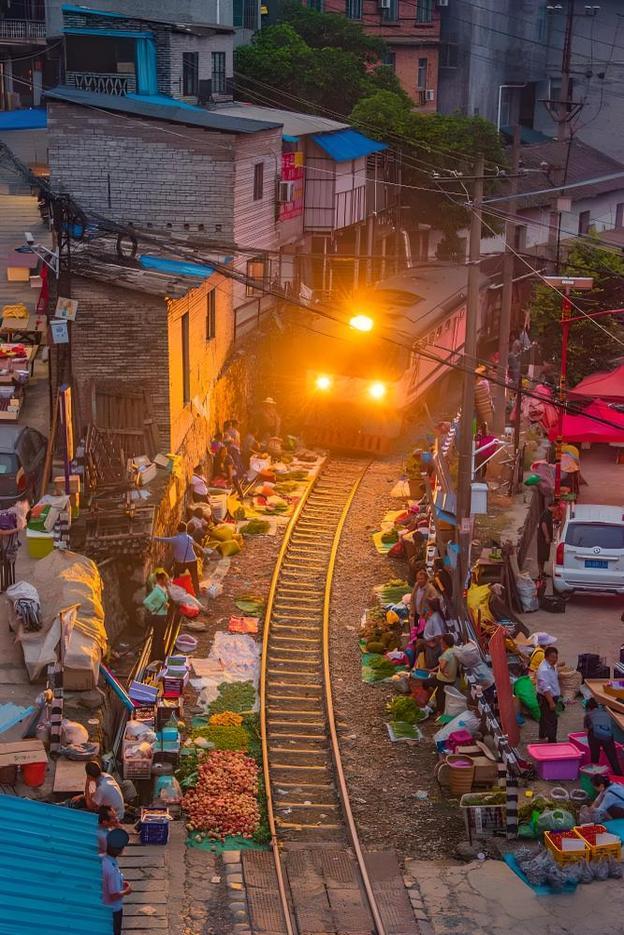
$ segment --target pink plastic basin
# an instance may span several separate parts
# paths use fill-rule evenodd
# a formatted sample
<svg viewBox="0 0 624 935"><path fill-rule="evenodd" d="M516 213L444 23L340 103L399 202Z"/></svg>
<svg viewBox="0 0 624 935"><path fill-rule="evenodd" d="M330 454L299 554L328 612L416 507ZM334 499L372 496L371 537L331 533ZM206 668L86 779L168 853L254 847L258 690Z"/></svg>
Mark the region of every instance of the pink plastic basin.
<svg viewBox="0 0 624 935"><path fill-rule="evenodd" d="M581 766L589 765L591 761L591 757L586 732L575 732L568 734L569 741L583 754L583 758L581 762ZM616 741L615 745L621 769L624 769L624 745ZM599 765L610 766L609 762L603 749L600 750Z"/></svg>
<svg viewBox="0 0 624 935"><path fill-rule="evenodd" d="M567 742L557 743L529 744L527 748L528 754L535 760L537 774L542 779L552 781L574 781L578 778L579 770L583 754L573 743Z"/></svg>

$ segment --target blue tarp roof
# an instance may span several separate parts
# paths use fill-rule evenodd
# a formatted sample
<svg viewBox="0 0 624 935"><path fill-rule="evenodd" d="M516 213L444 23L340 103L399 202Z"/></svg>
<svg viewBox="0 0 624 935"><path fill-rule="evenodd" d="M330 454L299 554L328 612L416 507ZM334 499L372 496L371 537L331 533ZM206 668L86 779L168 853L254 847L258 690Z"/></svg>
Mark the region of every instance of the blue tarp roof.
<svg viewBox="0 0 624 935"><path fill-rule="evenodd" d="M312 136L313 141L325 151L334 161L339 162L352 160L367 156L373 153L382 151L387 148L386 144L372 140L352 128L348 128L328 133L316 134Z"/></svg>
<svg viewBox="0 0 624 935"><path fill-rule="evenodd" d="M111 911L102 905L101 860L98 855L96 834L97 815L7 795L0 795L0 931L0 935L69 935L110 935L112 930Z"/></svg>
<svg viewBox="0 0 624 935"><path fill-rule="evenodd" d="M0 112L0 131L12 130L47 129L47 111L43 108L33 108L24 110L4 111Z"/></svg>
<svg viewBox="0 0 624 935"><path fill-rule="evenodd" d="M139 264L142 268L175 275L208 278L214 273L214 269L206 265L183 261L173 260L151 255L142 255L138 257Z"/></svg>

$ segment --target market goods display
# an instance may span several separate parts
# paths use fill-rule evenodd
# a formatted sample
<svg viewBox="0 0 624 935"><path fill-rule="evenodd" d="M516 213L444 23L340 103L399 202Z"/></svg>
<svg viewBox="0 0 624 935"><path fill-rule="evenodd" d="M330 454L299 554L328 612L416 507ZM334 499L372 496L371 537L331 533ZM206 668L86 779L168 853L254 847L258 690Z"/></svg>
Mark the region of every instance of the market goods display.
<svg viewBox="0 0 624 935"><path fill-rule="evenodd" d="M218 750L246 750L248 745L248 737L247 733L243 727L239 725L206 725L208 726L194 729L191 735L194 738L202 737L210 743L214 745Z"/></svg>
<svg viewBox="0 0 624 935"><path fill-rule="evenodd" d="M255 519L253 519L240 528L240 532L244 535L263 535L267 533L271 525L267 521Z"/></svg>
<svg viewBox="0 0 624 935"><path fill-rule="evenodd" d="M210 726L240 726L243 722L243 718L241 714L231 711L225 711L214 714L210 717L208 722Z"/></svg>
<svg viewBox="0 0 624 935"><path fill-rule="evenodd" d="M253 795L230 793L226 792L219 795L211 795L198 787L184 796L182 803L189 819L188 824L189 831L203 831L211 838L223 840L227 835L239 835L245 838L251 838L257 829L260 821L260 810L256 799Z"/></svg>
<svg viewBox="0 0 624 935"><path fill-rule="evenodd" d="M246 682L222 683L218 686L219 696L209 706L209 714L212 715L218 713L227 711L240 712L247 712L252 710L256 700L256 691L251 681Z"/></svg>
<svg viewBox="0 0 624 935"><path fill-rule="evenodd" d="M414 724L425 719L426 715L416 703L414 699L410 696L398 695L386 704L386 709L392 721L404 722L408 724Z"/></svg>
<svg viewBox="0 0 624 935"><path fill-rule="evenodd" d="M209 753L202 762L198 771L198 786L208 790L210 794L218 794L226 791L235 793L246 794L255 796L258 792L258 779L259 769L257 764L251 757L241 752L216 750Z"/></svg>

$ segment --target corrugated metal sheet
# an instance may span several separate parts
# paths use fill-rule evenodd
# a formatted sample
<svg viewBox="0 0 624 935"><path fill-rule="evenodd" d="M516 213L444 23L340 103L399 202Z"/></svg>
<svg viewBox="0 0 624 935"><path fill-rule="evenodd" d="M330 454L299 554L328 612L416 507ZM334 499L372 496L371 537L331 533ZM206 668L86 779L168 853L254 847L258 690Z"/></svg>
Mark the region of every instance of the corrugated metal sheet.
<svg viewBox="0 0 624 935"><path fill-rule="evenodd" d="M372 140L355 130L349 128L330 133L317 134L312 137L315 143L319 146L336 162L342 162L361 158L388 148L385 144Z"/></svg>
<svg viewBox="0 0 624 935"><path fill-rule="evenodd" d="M214 269L207 265L184 261L174 260L166 258L149 255L142 255L138 258L140 266L147 270L152 270L167 274L205 278L209 278L214 273Z"/></svg>
<svg viewBox="0 0 624 935"><path fill-rule="evenodd" d="M96 836L97 820L96 815L11 796L0 795L0 935L102 935L110 935L112 930L111 913L101 902L101 862L97 852Z"/></svg>
<svg viewBox="0 0 624 935"><path fill-rule="evenodd" d="M31 108L22 110L4 111L0 113L0 131L15 130L19 130L42 129L47 128L47 113L45 109L41 108Z"/></svg>

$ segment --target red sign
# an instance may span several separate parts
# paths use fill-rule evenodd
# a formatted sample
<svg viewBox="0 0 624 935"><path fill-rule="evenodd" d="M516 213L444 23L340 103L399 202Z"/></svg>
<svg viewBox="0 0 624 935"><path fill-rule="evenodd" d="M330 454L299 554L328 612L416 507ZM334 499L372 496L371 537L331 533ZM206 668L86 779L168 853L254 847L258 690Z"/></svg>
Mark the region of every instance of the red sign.
<svg viewBox="0 0 624 935"><path fill-rule="evenodd" d="M503 731L507 736L511 746L517 746L520 738L519 728L514 708L513 695L509 672L505 641L506 635L503 627L497 627L489 642L489 649L496 688L500 724Z"/></svg>

